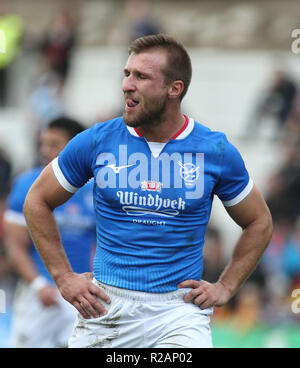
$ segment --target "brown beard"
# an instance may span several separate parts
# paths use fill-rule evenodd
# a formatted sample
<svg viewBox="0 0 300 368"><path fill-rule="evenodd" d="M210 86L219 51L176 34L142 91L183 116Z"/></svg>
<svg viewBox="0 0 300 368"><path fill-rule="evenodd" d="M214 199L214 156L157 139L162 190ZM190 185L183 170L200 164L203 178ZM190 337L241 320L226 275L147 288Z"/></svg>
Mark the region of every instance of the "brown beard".
<svg viewBox="0 0 300 368"><path fill-rule="evenodd" d="M123 119L126 124L130 127L147 126L152 126L159 125L163 120L166 108L167 98L166 96L161 99L154 102L148 103L149 106L147 106L132 118L131 119L129 115L125 110L123 114Z"/></svg>

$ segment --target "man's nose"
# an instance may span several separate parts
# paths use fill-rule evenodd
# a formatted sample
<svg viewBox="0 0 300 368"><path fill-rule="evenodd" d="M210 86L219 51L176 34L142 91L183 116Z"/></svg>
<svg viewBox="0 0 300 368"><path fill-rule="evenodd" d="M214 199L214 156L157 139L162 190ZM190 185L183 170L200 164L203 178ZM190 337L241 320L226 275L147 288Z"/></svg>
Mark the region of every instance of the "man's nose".
<svg viewBox="0 0 300 368"><path fill-rule="evenodd" d="M125 76L123 80L122 86L123 92L131 92L136 90L136 86L134 80L132 76Z"/></svg>

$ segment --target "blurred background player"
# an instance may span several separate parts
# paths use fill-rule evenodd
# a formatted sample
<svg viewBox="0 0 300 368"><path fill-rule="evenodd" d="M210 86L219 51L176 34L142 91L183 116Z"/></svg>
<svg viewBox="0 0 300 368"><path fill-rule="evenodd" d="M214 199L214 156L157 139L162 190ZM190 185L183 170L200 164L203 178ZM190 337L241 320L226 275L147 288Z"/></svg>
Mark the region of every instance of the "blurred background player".
<svg viewBox="0 0 300 368"><path fill-rule="evenodd" d="M7 209L4 216L4 238L7 249L8 258L19 277L18 285L16 290L13 316L12 347L29 347L33 348L42 347L61 347L66 346L67 340L71 332L76 313L76 309L62 299L52 279L35 249L28 232L22 210L24 200L28 190L33 182L43 169L42 165L32 169L18 176L15 181L8 199ZM73 268L80 273L90 271L93 247L95 243L95 224L92 199L92 182L90 182L78 192L68 204L58 207L55 214L58 225L60 229L63 243ZM84 129L79 123L68 118L63 117L52 121L41 135L40 153L44 166L56 157L70 139Z"/></svg>

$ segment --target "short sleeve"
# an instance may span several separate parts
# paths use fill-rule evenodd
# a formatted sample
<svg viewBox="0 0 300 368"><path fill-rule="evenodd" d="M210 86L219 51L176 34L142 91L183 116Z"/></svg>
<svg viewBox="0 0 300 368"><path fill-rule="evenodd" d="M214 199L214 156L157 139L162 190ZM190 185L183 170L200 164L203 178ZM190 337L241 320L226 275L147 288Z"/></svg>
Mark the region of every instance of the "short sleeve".
<svg viewBox="0 0 300 368"><path fill-rule="evenodd" d="M59 156L53 160L52 165L53 170L56 177L62 186L69 192L74 193L88 181L92 176L92 164L93 140L92 127L77 135L73 139L69 141L64 150L60 152Z"/></svg>
<svg viewBox="0 0 300 368"><path fill-rule="evenodd" d="M223 203L224 206L229 207L235 205L241 201L249 194L253 187L253 182L249 175L245 165L244 161L236 147L232 144L224 136L225 142L223 154L223 158L221 166L219 179L216 184L214 189L214 193L218 196Z"/></svg>

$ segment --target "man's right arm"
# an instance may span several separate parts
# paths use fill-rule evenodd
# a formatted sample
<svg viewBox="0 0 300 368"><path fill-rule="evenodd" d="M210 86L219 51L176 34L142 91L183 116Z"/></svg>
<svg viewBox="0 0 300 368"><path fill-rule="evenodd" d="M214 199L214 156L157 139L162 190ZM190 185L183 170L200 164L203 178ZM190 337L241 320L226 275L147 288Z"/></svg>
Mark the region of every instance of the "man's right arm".
<svg viewBox="0 0 300 368"><path fill-rule="evenodd" d="M52 164L49 164L33 184L26 197L23 209L30 234L37 249L45 265L58 287L63 297L73 305L85 318L89 318L89 314L95 317L106 312L104 308L97 299L96 296L108 303L110 298L99 288L91 282L90 278L85 274L78 274L74 273L62 245L60 235L53 213L54 209L68 200L73 194L64 189L58 181L52 169Z"/></svg>

